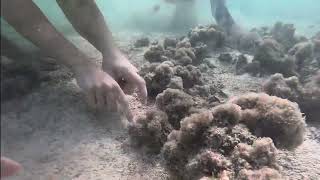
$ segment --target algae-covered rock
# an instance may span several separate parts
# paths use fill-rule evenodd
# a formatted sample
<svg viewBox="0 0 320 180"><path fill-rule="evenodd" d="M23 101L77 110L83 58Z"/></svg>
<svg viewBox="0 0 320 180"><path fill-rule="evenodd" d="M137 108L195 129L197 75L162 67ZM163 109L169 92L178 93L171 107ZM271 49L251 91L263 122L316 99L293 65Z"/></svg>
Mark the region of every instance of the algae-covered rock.
<svg viewBox="0 0 320 180"><path fill-rule="evenodd" d="M194 102L191 96L187 94L180 90L175 89L171 89L169 88L164 91L156 97L156 104L159 109L167 113L169 118L169 121L175 129L179 129L181 120L188 115L188 112L190 108L194 105Z"/></svg>
<svg viewBox="0 0 320 180"><path fill-rule="evenodd" d="M272 39L265 39L257 50L254 56L253 62L259 62L260 66L265 72L266 73L281 73L285 75L286 76L291 76L296 74L296 65L294 60L295 59L291 57L286 55L281 45L276 41Z"/></svg>
<svg viewBox="0 0 320 180"><path fill-rule="evenodd" d="M169 134L173 129L168 120L166 113L156 110L150 110L146 113L147 114L137 118L136 122L131 122L128 127L129 134L131 138L133 143L136 145L141 147L141 146L145 147L150 151L155 153L159 153L163 145L167 140L167 137Z"/></svg>
<svg viewBox="0 0 320 180"><path fill-rule="evenodd" d="M222 47L225 41L226 37L225 33L217 26L213 25L208 25L210 26L200 26L196 27L189 32L188 36L192 45L194 46L195 45L199 42L205 43L207 45L211 48L213 48Z"/></svg>
<svg viewBox="0 0 320 180"><path fill-rule="evenodd" d="M298 104L291 102L291 101L274 96L270 96L266 94L262 93L259 94L255 93L251 93L233 98L228 103L234 103L241 107L242 112L241 115L242 115L241 122L247 125L252 132L259 137L271 137L277 147L290 149L294 148L298 146L303 142L305 131L305 120L299 108Z"/></svg>
<svg viewBox="0 0 320 180"><path fill-rule="evenodd" d="M147 89L148 91L148 95L151 97L155 97L164 90L168 87L171 82L171 80L174 76L174 72L172 67L169 64L165 63L160 63L162 64L158 64L155 66L151 66L148 73L145 73L147 74L143 76L146 82Z"/></svg>
<svg viewBox="0 0 320 180"><path fill-rule="evenodd" d="M295 37L295 33L296 29L293 24L285 24L281 22L276 22L271 32L272 35L274 39L280 43L284 46L285 50L289 50L292 47L297 43L297 39Z"/></svg>
<svg viewBox="0 0 320 180"><path fill-rule="evenodd" d="M151 46L146 52L145 51L144 58L150 62L161 62L165 61L163 57L164 55L164 48L160 45L155 45Z"/></svg>
<svg viewBox="0 0 320 180"><path fill-rule="evenodd" d="M176 66L174 69L175 74L183 79L183 82L184 88L190 88L197 84L202 84L201 75L201 74L200 70L196 67L192 65L187 65L189 66Z"/></svg>
<svg viewBox="0 0 320 180"><path fill-rule="evenodd" d="M284 78L282 74L277 73L273 75L264 83L263 88L264 92L265 92L270 95L275 96L292 101L296 102L300 102L302 97L303 92L303 88L298 78L294 76L286 78Z"/></svg>
<svg viewBox="0 0 320 180"><path fill-rule="evenodd" d="M136 48L145 47L149 46L150 42L149 38L145 37L144 37L137 39L134 44L134 45Z"/></svg>

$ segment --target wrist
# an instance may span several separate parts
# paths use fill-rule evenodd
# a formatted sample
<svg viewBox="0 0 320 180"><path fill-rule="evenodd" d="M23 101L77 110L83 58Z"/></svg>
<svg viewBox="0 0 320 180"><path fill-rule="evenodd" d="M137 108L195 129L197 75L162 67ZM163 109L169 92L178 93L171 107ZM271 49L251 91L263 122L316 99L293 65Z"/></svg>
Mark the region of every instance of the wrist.
<svg viewBox="0 0 320 180"><path fill-rule="evenodd" d="M120 58L118 57L120 57L122 53L121 52L118 48L113 48L107 51L105 51L102 53L103 59L103 61L110 61L115 60Z"/></svg>
<svg viewBox="0 0 320 180"><path fill-rule="evenodd" d="M92 61L91 61L87 58L79 58L81 59L76 59L78 60L77 63L73 64L71 67L72 71L77 75L81 74L82 73L91 71L96 69L99 67Z"/></svg>

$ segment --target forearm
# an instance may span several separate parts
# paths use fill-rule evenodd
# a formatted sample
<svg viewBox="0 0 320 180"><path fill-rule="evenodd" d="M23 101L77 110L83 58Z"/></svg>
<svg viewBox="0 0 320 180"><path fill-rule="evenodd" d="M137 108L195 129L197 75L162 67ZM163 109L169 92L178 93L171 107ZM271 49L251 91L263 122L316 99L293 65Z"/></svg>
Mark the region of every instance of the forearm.
<svg viewBox="0 0 320 180"><path fill-rule="evenodd" d="M32 42L48 55L51 56L67 66L73 69L73 70L77 67L88 63L86 56L53 27L49 21L37 6L30 0L3 0L2 2L3 10L2 15L9 24L15 28L15 30Z"/></svg>
<svg viewBox="0 0 320 180"><path fill-rule="evenodd" d="M78 33L88 40L89 42L103 54L103 56L109 56L113 54L117 49L112 39L112 35L105 21L103 16L97 6L94 0L57 0L58 5L61 7L66 16Z"/></svg>

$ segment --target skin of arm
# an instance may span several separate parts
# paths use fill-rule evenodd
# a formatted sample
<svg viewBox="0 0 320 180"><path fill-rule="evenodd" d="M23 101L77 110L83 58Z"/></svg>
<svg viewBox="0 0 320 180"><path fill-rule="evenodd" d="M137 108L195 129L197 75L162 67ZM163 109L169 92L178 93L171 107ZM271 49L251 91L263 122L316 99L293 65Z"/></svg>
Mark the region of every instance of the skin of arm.
<svg viewBox="0 0 320 180"><path fill-rule="evenodd" d="M65 39L63 35L56 30L37 6L30 0L1 0L3 10L1 15L14 29L32 42L47 54L56 59L73 70L78 84L83 90L87 98L88 104L95 108L116 107L116 111L124 113L129 120L132 120L132 116L128 107L128 102L123 91L121 89L118 83L107 73L103 71L95 65L95 63L89 61L85 54L75 47L72 43Z"/></svg>
<svg viewBox="0 0 320 180"><path fill-rule="evenodd" d="M102 66L104 71L111 75L121 86L125 93L130 94L136 89L138 89L138 94L142 102L146 102L147 96L147 92L145 83L144 79L140 77L137 73L138 71L120 51L116 46L113 41L111 32L108 27L106 23L102 14L96 4L94 0L56 0L58 4L63 11L66 16L78 33L88 40L94 47L102 53L103 57L103 62Z"/></svg>

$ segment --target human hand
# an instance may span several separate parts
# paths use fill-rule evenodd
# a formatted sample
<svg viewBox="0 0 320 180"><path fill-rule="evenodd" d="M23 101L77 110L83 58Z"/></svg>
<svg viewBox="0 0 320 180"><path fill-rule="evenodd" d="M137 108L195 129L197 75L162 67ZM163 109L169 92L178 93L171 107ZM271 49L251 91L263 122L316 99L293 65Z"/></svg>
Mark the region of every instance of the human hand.
<svg viewBox="0 0 320 180"><path fill-rule="evenodd" d="M102 66L104 71L111 75L119 84L120 86L126 94L132 94L136 88L138 91L138 96L142 103L146 103L147 101L147 91L146 84L143 78L138 75L138 71L120 51L116 51L113 55L104 56L103 62Z"/></svg>
<svg viewBox="0 0 320 180"><path fill-rule="evenodd" d="M14 161L5 157L2 157L1 155L1 175L0 177L8 177L13 175L22 169L21 165Z"/></svg>
<svg viewBox="0 0 320 180"><path fill-rule="evenodd" d="M128 120L132 122L132 115L130 111L128 102L124 93L117 82L107 73L106 73L99 68L94 65L82 65L82 66L75 68L75 73L77 82L80 87L84 92L86 96L89 106L93 108L102 110L105 108L111 111L116 111L125 114Z"/></svg>

